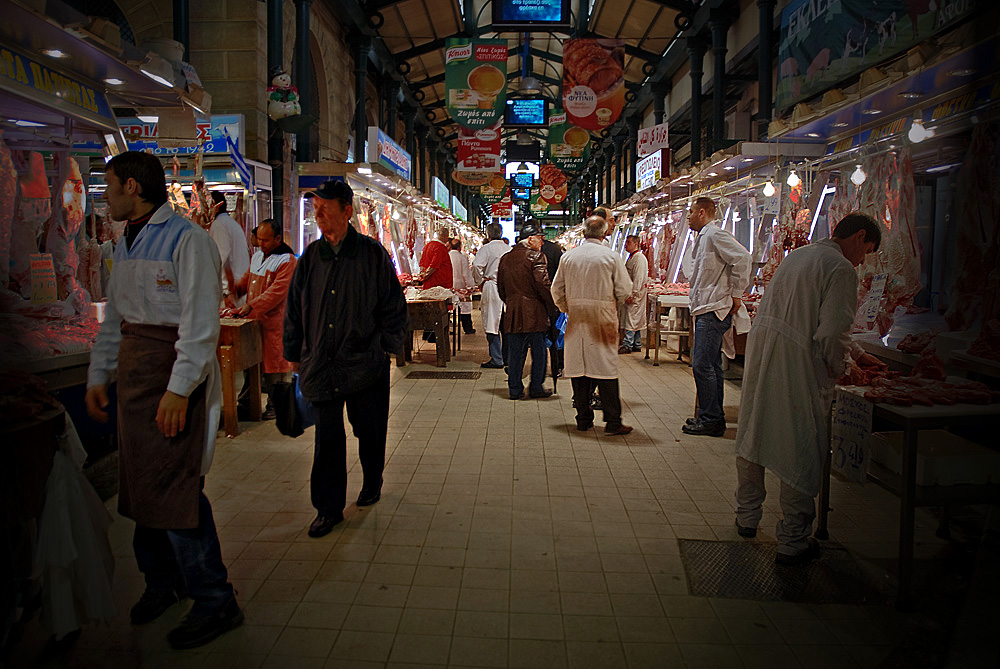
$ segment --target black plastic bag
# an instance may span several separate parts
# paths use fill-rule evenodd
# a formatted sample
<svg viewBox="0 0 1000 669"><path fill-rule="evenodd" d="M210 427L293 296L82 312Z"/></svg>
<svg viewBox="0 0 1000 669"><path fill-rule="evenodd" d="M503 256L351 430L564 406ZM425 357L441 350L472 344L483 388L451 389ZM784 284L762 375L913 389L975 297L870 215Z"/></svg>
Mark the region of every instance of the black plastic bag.
<svg viewBox="0 0 1000 669"><path fill-rule="evenodd" d="M298 374L293 374L291 382L281 382L273 384L269 397L276 413L276 427L281 434L294 438L300 436L306 428L311 427L315 422L312 404L302 396L298 386Z"/></svg>

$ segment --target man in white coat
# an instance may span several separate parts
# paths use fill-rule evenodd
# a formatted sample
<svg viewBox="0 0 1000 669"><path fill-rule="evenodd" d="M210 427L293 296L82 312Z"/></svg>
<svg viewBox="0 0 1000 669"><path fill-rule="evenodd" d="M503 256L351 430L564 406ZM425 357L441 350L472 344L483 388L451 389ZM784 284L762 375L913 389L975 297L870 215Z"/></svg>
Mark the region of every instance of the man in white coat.
<svg viewBox="0 0 1000 669"><path fill-rule="evenodd" d="M449 255L452 263L453 275L453 283L452 290L456 294L456 298L460 300L458 305L460 321L466 335L476 334L472 321L472 291L475 287L469 258L462 250L461 238L451 238Z"/></svg>
<svg viewBox="0 0 1000 669"><path fill-rule="evenodd" d="M501 317L504 305L499 295L496 281L500 258L510 251L510 247L502 241L502 227L498 224L492 223L486 226L486 233L489 240L477 253L472 265L473 277L476 285L482 285L481 312L482 326L486 333L489 348L490 360L481 364L482 368L503 369L504 363L500 325Z"/></svg>
<svg viewBox="0 0 1000 669"><path fill-rule="evenodd" d="M591 216L584 221L584 242L563 255L551 289L555 305L568 316L564 352L564 375L572 379L578 431L586 431L593 426L594 412L589 402L595 385L599 388L605 423L605 433L611 435L629 434L633 428L622 423L618 378L618 360L617 351L619 320L619 308L632 293L632 283L621 257L602 243L608 228L607 220L598 216Z"/></svg>
<svg viewBox="0 0 1000 669"><path fill-rule="evenodd" d="M619 349L619 353L626 353L637 352L641 350L641 332L646 328L646 300L648 272L648 261L641 251L638 236L629 234L625 242L625 249L630 255L625 265L633 285L632 293L626 300L621 312L621 325L624 330L624 336L622 344Z"/></svg>
<svg viewBox="0 0 1000 669"><path fill-rule="evenodd" d="M878 224L868 215L853 213L838 223L831 237L792 251L781 263L767 287L748 338L736 448L737 457L736 524L739 535L748 538L755 537L765 497L764 470L769 469L781 480L780 503L784 517L777 523L778 565L798 565L818 556L820 546L810 538L815 511L814 499L820 488L824 461L829 447L827 424L835 381L844 371L848 352L863 366L881 366L879 360L850 345L850 330L857 307L857 267L867 254L877 250L882 235Z"/></svg>
<svg viewBox="0 0 1000 669"><path fill-rule="evenodd" d="M722 230L715 222L716 208L714 201L706 197L699 197L692 206L688 218L689 227L696 233L693 250L694 261L689 294L690 312L695 322L692 352L692 370L696 386L699 412L697 418L689 419L682 427L682 432L695 435L722 436L726 430L726 420L723 408L724 381L721 358L723 337L731 329L734 316L742 307L742 296L750 281L750 257L748 251L727 231Z"/></svg>

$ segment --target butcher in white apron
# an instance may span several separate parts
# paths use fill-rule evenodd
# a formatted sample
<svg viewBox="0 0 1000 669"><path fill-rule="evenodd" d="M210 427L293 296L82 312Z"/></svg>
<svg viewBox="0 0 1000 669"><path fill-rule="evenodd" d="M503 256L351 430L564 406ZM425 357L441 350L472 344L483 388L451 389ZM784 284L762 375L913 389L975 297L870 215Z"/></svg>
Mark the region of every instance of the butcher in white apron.
<svg viewBox="0 0 1000 669"><path fill-rule="evenodd" d="M481 364L482 368L503 368L504 364L500 331L500 323L504 305L498 293L496 279L500 258L511 250L502 240L502 227L498 224L492 223L486 226L486 232L490 241L481 248L473 261L473 278L477 285L482 285L481 313L483 328L485 330L489 347L490 360Z"/></svg>

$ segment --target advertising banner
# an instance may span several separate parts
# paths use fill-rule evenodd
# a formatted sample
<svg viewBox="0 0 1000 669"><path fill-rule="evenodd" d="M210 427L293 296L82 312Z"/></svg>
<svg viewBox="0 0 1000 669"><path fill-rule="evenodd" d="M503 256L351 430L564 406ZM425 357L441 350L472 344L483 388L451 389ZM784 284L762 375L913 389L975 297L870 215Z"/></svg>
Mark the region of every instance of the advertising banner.
<svg viewBox="0 0 1000 669"><path fill-rule="evenodd" d="M663 165L669 165L669 149L661 149L636 162L636 168L637 192L651 188L663 177Z"/></svg>
<svg viewBox="0 0 1000 669"><path fill-rule="evenodd" d="M459 127L458 132L456 152L457 156L457 171L494 172L502 171L503 167L501 160L501 124L498 122L492 126L476 130Z"/></svg>
<svg viewBox="0 0 1000 669"><path fill-rule="evenodd" d="M437 176L432 176L431 179L432 183L433 197L434 201L440 206L445 209L450 209L450 192L441 180Z"/></svg>
<svg viewBox="0 0 1000 669"><path fill-rule="evenodd" d="M502 118L506 97L508 46L506 40L472 40L452 37L446 41L445 64L446 109L451 118L460 126L475 130L492 127Z"/></svg>
<svg viewBox="0 0 1000 669"><path fill-rule="evenodd" d="M871 0L793 0L782 10L779 50L779 70L775 101L776 109L782 110L813 96L877 64L905 51L972 14L983 3L975 0L880 0L876 3Z"/></svg>
<svg viewBox="0 0 1000 669"><path fill-rule="evenodd" d="M661 149L669 149L668 130L668 124L665 123L645 128L640 128L638 132L636 149L638 157L643 157L651 154Z"/></svg>
<svg viewBox="0 0 1000 669"><path fill-rule="evenodd" d="M389 136L376 126L369 126L368 130L367 151L367 162L380 164L392 170L409 181L411 160L410 154L394 141Z"/></svg>
<svg viewBox="0 0 1000 669"><path fill-rule="evenodd" d="M241 147L245 147L244 134L244 123L242 115L213 115L210 120L196 120L196 140L204 145L204 154L228 154L226 132ZM127 142L129 150L148 152L158 155L180 155L193 154L199 151L199 146L183 147L162 147L158 145L159 128L158 123L142 121L137 118L118 118L118 124ZM73 143L75 148L81 150L102 150L102 143L95 141Z"/></svg>
<svg viewBox="0 0 1000 669"><path fill-rule="evenodd" d="M543 216L551 209L552 202L542 197L541 188L532 188L529 197L529 209L532 215L537 216Z"/></svg>
<svg viewBox="0 0 1000 669"><path fill-rule="evenodd" d="M582 169L586 164L589 158L591 137L589 131L569 123L565 110L557 110L550 116L547 146L549 162L562 170L575 171Z"/></svg>
<svg viewBox="0 0 1000 669"><path fill-rule="evenodd" d="M492 176L489 181L481 186L480 193L483 200L487 203L491 204L499 201L505 198L510 199L510 192L507 181L501 173L497 173Z"/></svg>
<svg viewBox="0 0 1000 669"><path fill-rule="evenodd" d="M553 164L547 163L540 166L536 186L532 191L533 195L537 190L539 201L544 201L548 206L560 204L564 201L567 195L568 181L565 175Z"/></svg>
<svg viewBox="0 0 1000 669"><path fill-rule="evenodd" d="M563 75L563 105L570 123L588 130L600 130L614 123L625 105L624 39L571 39L564 42Z"/></svg>

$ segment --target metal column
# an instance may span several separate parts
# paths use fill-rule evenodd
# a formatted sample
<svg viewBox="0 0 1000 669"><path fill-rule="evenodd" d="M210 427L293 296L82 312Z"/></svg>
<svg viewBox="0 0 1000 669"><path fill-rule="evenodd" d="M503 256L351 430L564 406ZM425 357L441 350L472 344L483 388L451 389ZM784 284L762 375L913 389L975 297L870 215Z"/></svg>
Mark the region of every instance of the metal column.
<svg viewBox="0 0 1000 669"><path fill-rule="evenodd" d="M702 111L701 107L703 67L703 61L706 50L706 45L703 39L699 37L688 38L687 49L690 59L691 101L691 139L690 164L694 165L702 160L701 134L702 128Z"/></svg>
<svg viewBox="0 0 1000 669"><path fill-rule="evenodd" d="M311 89L312 76L311 57L309 46L310 42L310 12L312 0L295 0L296 13L295 64L295 81L304 112L308 109L315 109L316 101L312 99L313 93ZM296 161L311 161L310 132L308 127L297 134L296 147Z"/></svg>

